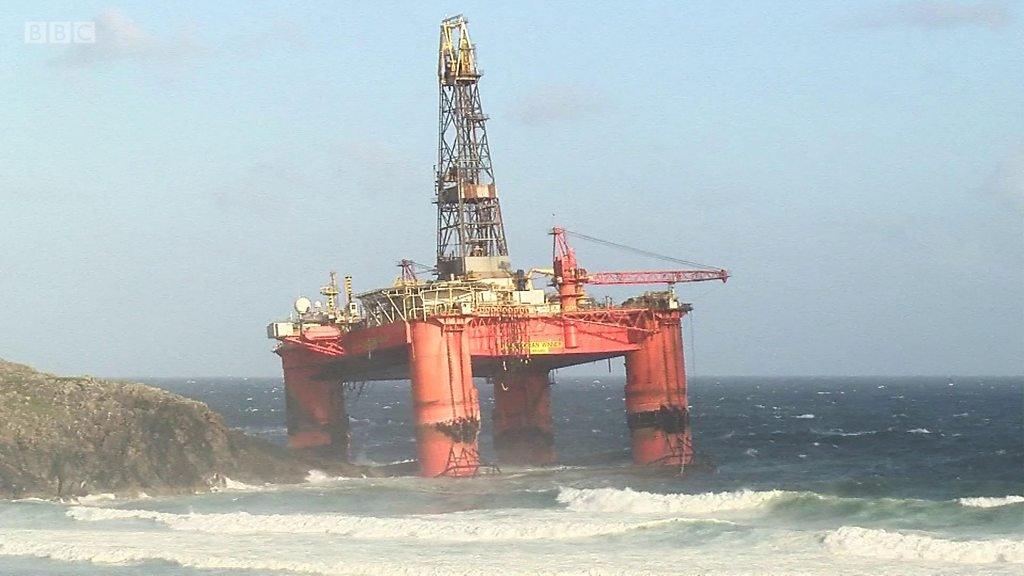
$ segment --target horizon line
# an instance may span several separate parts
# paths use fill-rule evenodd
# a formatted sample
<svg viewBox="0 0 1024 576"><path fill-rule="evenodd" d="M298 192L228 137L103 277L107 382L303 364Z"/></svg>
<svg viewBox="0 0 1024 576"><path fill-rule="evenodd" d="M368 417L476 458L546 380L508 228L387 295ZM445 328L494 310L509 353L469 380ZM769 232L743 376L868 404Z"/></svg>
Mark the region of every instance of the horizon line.
<svg viewBox="0 0 1024 576"><path fill-rule="evenodd" d="M815 378L831 378L835 379L846 378L1024 378L1024 374L891 374L876 373L872 374L763 374L756 375L745 374L711 374L687 375L687 379L724 378L728 379L749 378L757 379L788 378L810 379ZM223 375L162 375L100 376L89 374L81 374L78 376L89 376L106 379L128 380L133 379L207 379L227 378L242 380L252 380L283 379L283 375L251 375L247 376ZM571 376L575 378L597 378L611 376L624 377L624 374L602 374L581 374ZM368 380L364 382L390 382L408 380L406 377L386 380ZM474 376L474 379L487 378L486 376Z"/></svg>

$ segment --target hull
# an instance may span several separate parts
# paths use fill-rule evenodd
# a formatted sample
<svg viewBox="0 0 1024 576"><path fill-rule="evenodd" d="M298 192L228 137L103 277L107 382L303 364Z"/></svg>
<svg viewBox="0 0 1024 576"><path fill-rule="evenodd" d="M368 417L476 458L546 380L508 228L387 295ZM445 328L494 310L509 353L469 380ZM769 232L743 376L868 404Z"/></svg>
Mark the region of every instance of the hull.
<svg viewBox="0 0 1024 576"><path fill-rule="evenodd" d="M481 413L474 377L488 377L495 387L494 442L501 463L541 465L555 462L555 440L548 375L552 369L621 356L626 358L626 425L630 428L634 463L641 465L686 466L693 456L687 408L686 381L680 321L686 310L604 308L552 315L446 314L411 322L399 322L341 332L327 341L320 330L312 340L298 336L285 338L277 350L283 361L287 394L290 447L346 457L348 449L348 431L341 385L345 382L409 379L414 410L420 472L423 476L462 476L476 474L479 468L478 441Z"/></svg>

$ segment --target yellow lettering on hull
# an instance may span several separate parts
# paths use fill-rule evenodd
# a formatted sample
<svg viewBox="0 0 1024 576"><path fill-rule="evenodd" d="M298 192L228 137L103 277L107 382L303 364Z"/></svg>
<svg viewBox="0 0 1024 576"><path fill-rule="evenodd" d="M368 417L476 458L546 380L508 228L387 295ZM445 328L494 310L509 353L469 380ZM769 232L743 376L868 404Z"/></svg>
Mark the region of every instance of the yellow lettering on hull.
<svg viewBox="0 0 1024 576"><path fill-rule="evenodd" d="M549 354L564 348L564 341L560 340L545 340L541 341L535 341L507 344L501 347L504 353L519 353L528 352L530 354Z"/></svg>

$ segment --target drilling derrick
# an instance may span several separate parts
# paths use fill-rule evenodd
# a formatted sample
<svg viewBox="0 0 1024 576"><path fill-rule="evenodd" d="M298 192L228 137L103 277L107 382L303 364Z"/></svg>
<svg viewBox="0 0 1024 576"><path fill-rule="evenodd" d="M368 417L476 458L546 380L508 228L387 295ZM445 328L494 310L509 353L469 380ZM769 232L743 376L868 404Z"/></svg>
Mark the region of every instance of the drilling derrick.
<svg viewBox="0 0 1024 576"><path fill-rule="evenodd" d="M320 291L327 305L300 296L290 317L267 326L283 365L289 447L346 459L350 437L343 383L409 379L419 472L425 476L467 476L476 474L484 462L477 449L482 416L477 379L486 378L494 389L491 433L497 459L504 464L548 465L556 461L551 396L551 372L559 368L624 357L625 425L629 428L635 464L684 467L693 460L681 323L691 306L678 300L672 287L680 283L728 279L728 270L676 259L554 227L551 260L542 266L512 274L479 93L480 72L465 18L458 16L442 21L438 57L439 133L434 202L437 210L436 280L417 277L431 268L408 259L400 261L401 274L391 285L355 294L348 275L341 291L335 273ZM569 241L569 236L688 266L677 270L587 271ZM616 305L610 299L601 305L586 292L589 285L667 285L667 290L647 292Z"/></svg>
<svg viewBox="0 0 1024 576"><path fill-rule="evenodd" d="M504 229L494 176L486 130L487 116L483 113L479 90L480 71L477 65L475 49L468 32L467 20L460 15L445 20L441 23L438 68L439 94L439 132L436 182L437 226L437 273L439 279L508 277L510 267Z"/></svg>

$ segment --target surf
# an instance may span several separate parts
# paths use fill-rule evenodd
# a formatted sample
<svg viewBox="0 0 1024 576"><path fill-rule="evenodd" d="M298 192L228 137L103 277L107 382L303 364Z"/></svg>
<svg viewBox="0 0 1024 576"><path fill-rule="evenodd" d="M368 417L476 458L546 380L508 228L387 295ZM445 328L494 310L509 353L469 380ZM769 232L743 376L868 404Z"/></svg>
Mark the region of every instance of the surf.
<svg viewBox="0 0 1024 576"><path fill-rule="evenodd" d="M662 494L639 491L628 488L619 489L613 488L581 489L561 486L556 500L570 510L578 512L623 512L642 514L684 513L702 515L712 514L718 512L732 512L756 509L785 500L803 497L818 498L814 493L779 490L758 491L746 490L730 492L691 494Z"/></svg>
<svg viewBox="0 0 1024 576"><path fill-rule="evenodd" d="M844 526L825 535L822 543L835 553L899 560L927 561L976 564L1003 563L1024 564L1024 542L1005 539L981 540L954 540L916 533L907 533L882 529L871 529L852 526Z"/></svg>
<svg viewBox="0 0 1024 576"><path fill-rule="evenodd" d="M75 506L66 511L68 517L80 522L151 521L175 530L221 534L329 534L369 540L405 539L419 540L424 539L457 542L518 540L566 540L623 534L632 531L657 528L677 523L685 523L686 519L673 518L649 520L615 521L599 518L594 519L566 517L557 513L535 513L525 516L508 513L480 512L459 512L442 514L395 517L360 516L336 514L254 514L243 512L181 514L148 510L86 507Z"/></svg>

